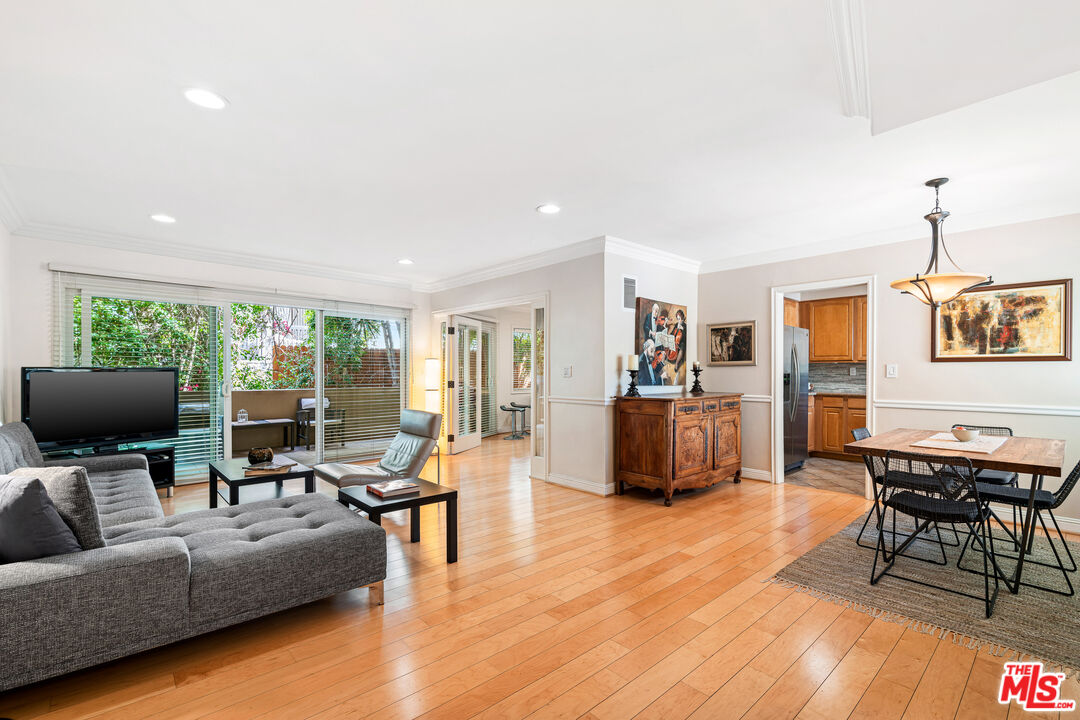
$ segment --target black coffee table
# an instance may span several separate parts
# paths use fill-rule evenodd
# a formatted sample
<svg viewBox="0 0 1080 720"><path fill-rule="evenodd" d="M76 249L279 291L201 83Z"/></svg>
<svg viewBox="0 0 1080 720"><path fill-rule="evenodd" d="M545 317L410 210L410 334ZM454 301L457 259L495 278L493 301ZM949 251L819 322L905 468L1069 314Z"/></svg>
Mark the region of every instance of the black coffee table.
<svg viewBox="0 0 1080 720"><path fill-rule="evenodd" d="M305 493L315 493L314 471L309 467L298 463L288 468L286 472L246 477L244 467L250 464L247 459L218 460L209 464L209 508L217 508L219 496L230 505L236 505L242 502L250 502L284 496L283 481L301 477L305 482ZM226 486L219 492L219 482ZM265 485L272 482L274 487ZM285 456L276 456L277 460Z"/></svg>
<svg viewBox="0 0 1080 720"><path fill-rule="evenodd" d="M457 546L458 542L457 521L457 506L458 490L433 483L417 478L409 479L420 487L419 493L382 499L366 490L366 486L353 486L339 489L338 501L345 505L357 507L366 512L372 521L381 525L381 516L386 513L406 509L410 509L411 542L420 542L420 508L424 505L445 502L447 506L446 531L447 563L457 563Z"/></svg>

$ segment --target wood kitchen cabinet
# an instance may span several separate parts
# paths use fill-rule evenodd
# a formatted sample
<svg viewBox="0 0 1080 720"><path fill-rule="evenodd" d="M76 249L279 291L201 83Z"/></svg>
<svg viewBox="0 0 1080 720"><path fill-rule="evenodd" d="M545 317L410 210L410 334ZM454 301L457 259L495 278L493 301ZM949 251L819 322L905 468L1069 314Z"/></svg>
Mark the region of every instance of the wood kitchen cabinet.
<svg viewBox="0 0 1080 720"><path fill-rule="evenodd" d="M706 393L695 396L684 392L651 395L634 398L619 397L616 402L615 453L616 494L622 494L625 484L664 491L665 505L670 505L675 490L708 487L730 476L736 484L741 480L741 395L737 393Z"/></svg>
<svg viewBox="0 0 1080 720"><path fill-rule="evenodd" d="M817 416L816 407L817 405L816 396L812 396L808 404L808 421L807 425L808 451L811 452L819 450L817 431Z"/></svg>
<svg viewBox="0 0 1080 720"><path fill-rule="evenodd" d="M814 412L817 416L816 446L809 449L826 457L858 461L862 457L845 453L844 446L852 440L852 429L866 426L866 397L858 396L819 394L815 396L815 408Z"/></svg>
<svg viewBox="0 0 1080 720"><path fill-rule="evenodd" d="M867 300L865 296L855 296L799 302L799 326L809 329L809 362L866 362Z"/></svg>
<svg viewBox="0 0 1080 720"><path fill-rule="evenodd" d="M799 326L799 303L793 299L784 298L783 304L784 306L784 325L789 326Z"/></svg>

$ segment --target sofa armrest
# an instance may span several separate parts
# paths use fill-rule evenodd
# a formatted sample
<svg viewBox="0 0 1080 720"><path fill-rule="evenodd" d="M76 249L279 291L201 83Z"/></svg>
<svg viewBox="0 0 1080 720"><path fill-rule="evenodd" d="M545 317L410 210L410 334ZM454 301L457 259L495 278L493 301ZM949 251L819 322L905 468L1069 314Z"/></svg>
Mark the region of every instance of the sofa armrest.
<svg viewBox="0 0 1080 720"><path fill-rule="evenodd" d="M90 473L130 470L148 470L148 463L146 458L143 454L129 453L125 454L51 459L45 461L45 467L58 466L82 466Z"/></svg>
<svg viewBox="0 0 1080 720"><path fill-rule="evenodd" d="M5 614L0 626L0 692L9 689L152 648L180 638L187 626L190 558L185 544L181 538L164 537L34 560L0 565L0 606Z"/></svg>

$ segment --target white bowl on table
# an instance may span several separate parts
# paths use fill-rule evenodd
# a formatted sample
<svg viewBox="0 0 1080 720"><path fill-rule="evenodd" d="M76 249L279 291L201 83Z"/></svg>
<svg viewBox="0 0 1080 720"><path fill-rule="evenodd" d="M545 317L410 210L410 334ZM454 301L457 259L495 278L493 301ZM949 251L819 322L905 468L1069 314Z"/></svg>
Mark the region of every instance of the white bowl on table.
<svg viewBox="0 0 1080 720"><path fill-rule="evenodd" d="M976 440L980 436L980 431L976 429L968 429L960 427L952 429L951 432L956 439L961 442L968 442Z"/></svg>

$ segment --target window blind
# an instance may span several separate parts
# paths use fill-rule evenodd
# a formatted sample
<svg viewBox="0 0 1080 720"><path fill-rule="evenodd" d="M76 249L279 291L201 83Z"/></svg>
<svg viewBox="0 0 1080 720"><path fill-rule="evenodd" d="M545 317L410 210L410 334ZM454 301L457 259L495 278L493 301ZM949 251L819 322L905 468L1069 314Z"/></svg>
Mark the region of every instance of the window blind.
<svg viewBox="0 0 1080 720"><path fill-rule="evenodd" d="M260 304L290 312L321 339L324 331L329 338L322 368L327 380L324 393L344 411L346 420L327 448L334 459L359 458L379 454L397 431L401 409L408 405L410 309L263 292L55 271L55 295L53 321L54 362L59 365L175 365L182 368L181 409L181 437L168 443L177 446L178 477L198 481L205 479L208 462L224 453L225 395L232 387L231 331L233 303Z"/></svg>
<svg viewBox="0 0 1080 720"><path fill-rule="evenodd" d="M532 333L530 329L524 328L513 328L513 391L528 391L532 386L532 359L531 355Z"/></svg>
<svg viewBox="0 0 1080 720"><path fill-rule="evenodd" d="M499 412L497 389L497 357L498 351L497 324L484 320L481 325L481 339L482 343L481 362L482 392L481 398L482 430L482 437L498 434Z"/></svg>

